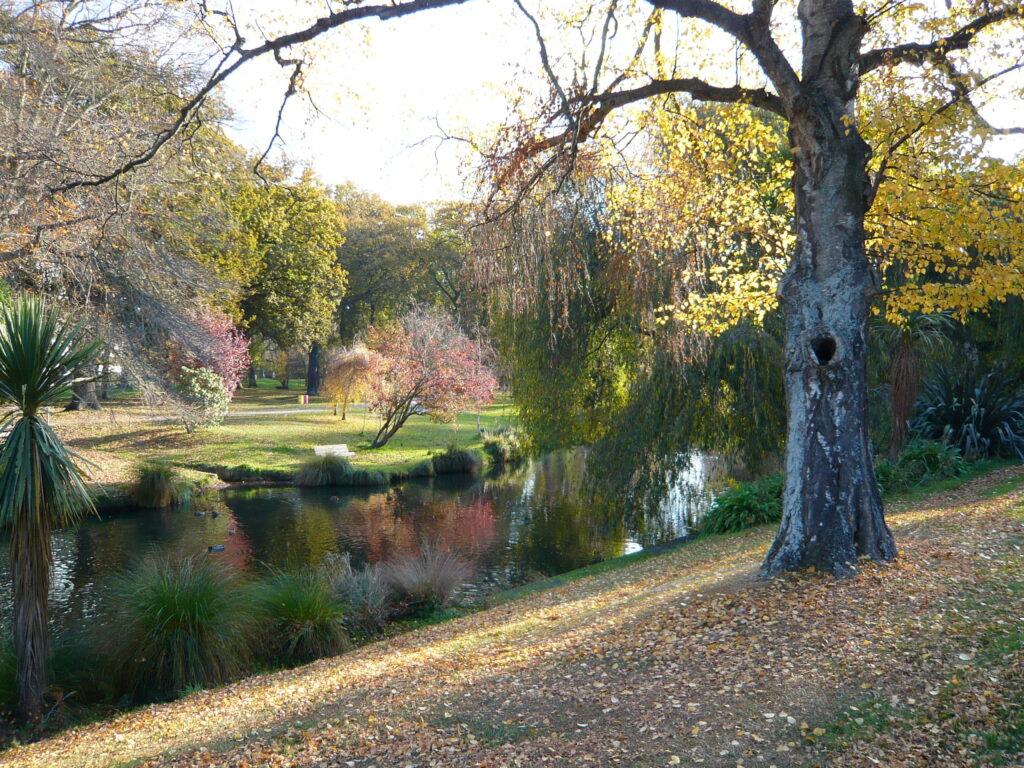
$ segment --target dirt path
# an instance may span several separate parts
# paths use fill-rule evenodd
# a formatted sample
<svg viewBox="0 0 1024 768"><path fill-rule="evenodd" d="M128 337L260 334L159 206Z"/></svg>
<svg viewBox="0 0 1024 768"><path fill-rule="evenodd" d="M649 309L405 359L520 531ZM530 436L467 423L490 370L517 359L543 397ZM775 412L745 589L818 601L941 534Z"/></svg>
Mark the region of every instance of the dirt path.
<svg viewBox="0 0 1024 768"><path fill-rule="evenodd" d="M1024 573L1024 519L1008 513L1024 502L1024 490L986 495L1024 473L1018 466L922 500L891 518L902 554L896 566L865 566L859 577L842 582L808 575L766 583L753 578L772 533L765 529L704 541L632 566L577 582L450 623L431 627L305 667L249 680L79 729L0 755L0 766L67 768L95 766L378 766L699 766L877 765L983 765L982 749L954 745L943 731L914 733L913 762L899 762L880 736L863 743L864 708L897 707L935 701L979 649L975 621L965 622L967 598L1003 588L997 578ZM1024 590L999 597L1000 608L1024 608ZM994 707L998 692L980 704Z"/></svg>

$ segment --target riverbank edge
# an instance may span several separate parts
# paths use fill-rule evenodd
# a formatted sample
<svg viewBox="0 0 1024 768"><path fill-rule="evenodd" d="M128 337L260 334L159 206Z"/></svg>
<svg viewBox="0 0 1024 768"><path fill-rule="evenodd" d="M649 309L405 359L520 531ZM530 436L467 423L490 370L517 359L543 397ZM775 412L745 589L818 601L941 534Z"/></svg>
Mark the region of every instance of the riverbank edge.
<svg viewBox="0 0 1024 768"><path fill-rule="evenodd" d="M193 492L200 493L244 486L280 487L301 487L294 481L298 470L284 470L258 467L246 464L233 466L203 463L171 464L176 471L181 472L192 485ZM384 482L365 481L352 483L338 488L388 488L419 479L426 479L439 475L464 475L477 476L495 468L495 464L483 449L469 448L464 450L470 452L480 461L480 468L469 471L424 472L420 469L426 460L410 461L396 468L392 465L378 465L386 468L377 469L372 465L360 465L358 469L369 469L365 476L371 477L378 474L384 478ZM116 514L138 510L139 506L132 497L132 487L129 482L88 484L96 512L101 515Z"/></svg>
<svg viewBox="0 0 1024 768"><path fill-rule="evenodd" d="M710 535L695 534L683 536L666 543L616 557L569 571L492 593L473 602L449 608L436 615L420 619L409 619L394 623L393 630L385 632L385 638L393 637L426 626L442 623L484 611L560 587L571 582L620 570L651 559L669 554L683 547L711 539L723 539L739 535L756 528L769 529L777 527L776 522L734 532ZM1010 467L1024 467L1024 462L1012 459L984 459L969 465L968 471L958 477L929 481L907 490L884 495L886 514L897 514L917 500L940 491L958 489L972 481ZM993 489L986 495L994 497L1010 493L1024 484L1024 474Z"/></svg>
<svg viewBox="0 0 1024 768"><path fill-rule="evenodd" d="M505 604L523 600L530 597L591 576L602 577L610 572L618 571L656 557L666 556L688 545L699 545L705 542L723 541L747 535L756 528L736 532L694 538L676 543L669 548L654 552L644 551L633 553L525 585L496 593L485 600L474 604L471 609L467 607L426 621L402 623L400 630L361 644L360 648L376 644L427 626L443 624ZM890 515L913 510L913 504L923 498L945 490L955 491L973 481L1009 468L1024 468L1024 463L1013 460L985 461L971 467L970 471L959 477L922 484L906 492L886 497ZM980 499L992 499L1013 493L1024 487L1024 473L1018 472L999 483L983 490L976 498ZM78 721L72 728L87 724ZM101 722L115 715L96 719ZM48 738L56 734L52 732L42 737ZM132 710L122 710L119 714L126 714ZM766 530L770 525L755 527Z"/></svg>

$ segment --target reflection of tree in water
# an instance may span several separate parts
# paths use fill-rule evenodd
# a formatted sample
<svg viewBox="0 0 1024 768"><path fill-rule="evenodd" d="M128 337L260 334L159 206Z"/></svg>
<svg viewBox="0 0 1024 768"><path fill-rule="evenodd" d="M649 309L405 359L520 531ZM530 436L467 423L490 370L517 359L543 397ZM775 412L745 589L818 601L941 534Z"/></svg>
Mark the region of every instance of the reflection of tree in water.
<svg viewBox="0 0 1024 768"><path fill-rule="evenodd" d="M415 554L424 544L445 551L454 551L474 561L493 548L497 535L497 524L493 504L490 499L478 498L469 501L448 498L434 500L420 488L409 494L408 489L395 489L391 494L365 503L359 517L361 524L360 537L365 544L365 557L368 562L379 562L397 554Z"/></svg>
<svg viewBox="0 0 1024 768"><path fill-rule="evenodd" d="M85 521L79 529L55 532L55 572L52 611L55 626L87 624L110 577L149 555L176 560L223 544L224 551L208 555L241 570L255 571L266 565L287 569L316 566L332 553L350 553L353 565L382 561L401 553L415 553L424 543L456 553L474 562L481 591L505 587L533 573L555 574L622 554L627 536L646 545L680 535L679 517L669 514L644 522L642 529L615 509L608 512L590 502L584 487L585 452L554 453L516 470L486 477L444 476L387 489L302 489L291 487L234 488L223 494L199 500L192 508L141 511ZM0 624L9 617L10 572L5 560L5 543L0 536ZM702 483L713 467L703 466ZM206 515L194 516L199 507Z"/></svg>
<svg viewBox="0 0 1024 768"><path fill-rule="evenodd" d="M622 523L608 528L576 500L557 497L542 503L532 500L529 506L529 516L516 530L517 535L512 546L514 563L521 578L529 576L531 571L547 575L553 575L602 561L622 554L625 547L625 537Z"/></svg>

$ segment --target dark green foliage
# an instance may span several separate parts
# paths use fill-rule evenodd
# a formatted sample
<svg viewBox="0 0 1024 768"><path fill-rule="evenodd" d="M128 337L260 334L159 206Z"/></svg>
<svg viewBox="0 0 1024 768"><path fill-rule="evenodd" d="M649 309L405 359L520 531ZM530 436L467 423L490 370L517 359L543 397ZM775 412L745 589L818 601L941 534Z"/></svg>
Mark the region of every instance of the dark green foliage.
<svg viewBox="0 0 1024 768"><path fill-rule="evenodd" d="M385 563L382 567L383 579L392 591L396 600L407 615L425 615L437 610L448 604L457 588L472 577L473 569L470 563L456 553L427 546L417 556L403 555Z"/></svg>
<svg viewBox="0 0 1024 768"><path fill-rule="evenodd" d="M111 680L119 691L141 698L170 697L189 687L217 685L241 675L249 669L258 618L251 588L229 569L203 555L176 562L154 559L143 561L139 566L114 580L107 596L105 622L101 631L104 655L108 661Z"/></svg>
<svg viewBox="0 0 1024 768"><path fill-rule="evenodd" d="M883 493L902 491L923 483L936 480L962 476L969 469L958 447L940 442L918 439L912 442L907 446L895 461L883 460L875 466L876 478Z"/></svg>
<svg viewBox="0 0 1024 768"><path fill-rule="evenodd" d="M387 485L391 479L384 472L353 468L348 459L338 456L326 455L315 457L306 461L295 475L296 485L311 487L340 486L376 486Z"/></svg>
<svg viewBox="0 0 1024 768"><path fill-rule="evenodd" d="M514 429L507 426L493 432L485 432L483 439L483 449L495 467L515 467L526 461L528 457L528 452L521 435Z"/></svg>
<svg viewBox="0 0 1024 768"><path fill-rule="evenodd" d="M111 701L117 697L109 676L96 673L104 668L106 661L97 635L88 626L66 630L56 636L50 661L51 690L75 706Z"/></svg>
<svg viewBox="0 0 1024 768"><path fill-rule="evenodd" d="M183 505L191 499L191 485L177 474L170 465L163 463L149 463L140 468L138 476L132 489L133 500L140 506L150 508L163 508Z"/></svg>
<svg viewBox="0 0 1024 768"><path fill-rule="evenodd" d="M665 351L656 353L648 374L638 379L630 393L629 403L616 420L617 426L594 445L588 459L588 478L594 502L613 511L624 510L632 528L642 534L659 524L662 502L679 482L690 465L691 453L704 452L729 457L755 474L773 466L782 449L785 432L785 403L779 331L740 326L723 333L704 353L683 364L675 354Z"/></svg>
<svg viewBox="0 0 1024 768"><path fill-rule="evenodd" d="M755 481L740 483L735 487L722 492L716 498L713 505L699 522L699 534L719 534L737 531L760 525L780 522L782 515L783 476L775 473Z"/></svg>
<svg viewBox="0 0 1024 768"><path fill-rule="evenodd" d="M443 453L436 455L432 458L433 467L436 474L459 474L463 473L472 474L480 473L483 463L480 454L474 450L461 448L455 445L450 445Z"/></svg>
<svg viewBox="0 0 1024 768"><path fill-rule="evenodd" d="M4 709L4 705L13 704L17 694L16 659L13 643L5 639L0 645L0 710Z"/></svg>
<svg viewBox="0 0 1024 768"><path fill-rule="evenodd" d="M343 625L344 611L341 603L336 596L325 573L317 568L302 571L274 573L258 587L258 603L264 620L267 624L267 641L266 650L270 658L290 663L299 663L339 653L349 647L349 639Z"/></svg>
<svg viewBox="0 0 1024 768"><path fill-rule="evenodd" d="M971 461L986 457L1016 457L1024 459L1024 399L1020 380L1001 371L983 372L971 365L960 369L941 369L925 383L917 417L912 421L912 430L925 439L942 441L957 445L965 458Z"/></svg>
<svg viewBox="0 0 1024 768"><path fill-rule="evenodd" d="M553 317L547 306L538 306L529 316L499 317L494 324L502 359L511 367L512 395L522 428L538 451L545 452L593 442L609 430L609 422L626 404L630 381L637 375L645 340L634 336L619 316L606 317L583 297L570 300L566 310L573 319L559 327L560 313Z"/></svg>

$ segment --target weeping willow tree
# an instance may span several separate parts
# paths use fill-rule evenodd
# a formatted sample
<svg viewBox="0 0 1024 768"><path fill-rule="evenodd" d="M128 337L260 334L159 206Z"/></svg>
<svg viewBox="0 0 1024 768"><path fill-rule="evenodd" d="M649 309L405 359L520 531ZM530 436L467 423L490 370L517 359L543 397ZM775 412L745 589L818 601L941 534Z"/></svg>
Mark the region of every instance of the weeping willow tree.
<svg viewBox="0 0 1024 768"><path fill-rule="evenodd" d="M51 533L55 527L74 523L92 504L75 459L46 420L43 410L65 396L76 380L77 372L86 368L96 359L98 344L88 339L83 327L65 322L57 309L34 297L22 297L0 309L0 399L13 406L2 425L9 430L0 450L0 527L9 529L14 611L13 624L19 709L30 720L39 720L46 686L49 655L48 614L47 604L52 563Z"/></svg>
<svg viewBox="0 0 1024 768"><path fill-rule="evenodd" d="M627 217L619 202L609 205L608 189L616 183L602 164L586 156L577 158L576 173L555 178L549 188L491 229L496 241L481 249L484 271L496 301L494 329L523 427L538 450L589 445L587 478L593 515L607 515L609 525L625 520L632 532L647 541L657 537L667 500L697 453L715 453L757 472L778 460L786 427L781 348L783 333L778 311L768 311L747 322L734 323L714 336L677 319L675 309L701 294L709 306L728 294L718 286L691 280L691 264L712 261L725 248L735 260L753 260L773 246L748 231L722 238L712 234L716 224L706 219L679 231L671 248L635 248L641 235L635 207ZM750 183L742 193L766 197L765 209L776 205L777 188ZM699 189L737 195L737 184L709 184ZM756 169L730 169L734 177L755 178ZM690 199L689 206L706 208L722 201ZM724 175L725 169L704 167L704 173Z"/></svg>

